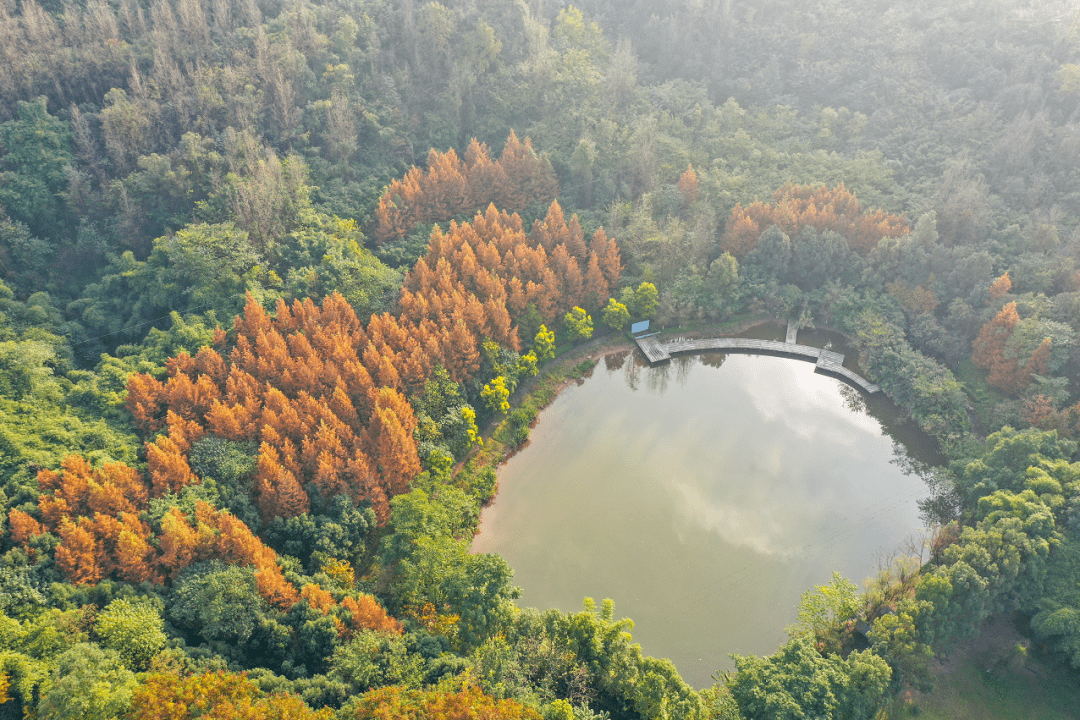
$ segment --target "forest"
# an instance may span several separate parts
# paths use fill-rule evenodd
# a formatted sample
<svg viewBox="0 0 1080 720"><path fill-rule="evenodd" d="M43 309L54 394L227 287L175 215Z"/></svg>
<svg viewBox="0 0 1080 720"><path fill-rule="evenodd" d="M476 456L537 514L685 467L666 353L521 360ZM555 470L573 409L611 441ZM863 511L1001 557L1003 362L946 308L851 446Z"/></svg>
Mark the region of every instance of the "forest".
<svg viewBox="0 0 1080 720"><path fill-rule="evenodd" d="M1080 669L1080 16L1057 0L819 2L539 0L0 0L0 718L263 718L637 720L883 717L904 688L932 688L932 657L1000 615L1022 615L1034 640L1075 673ZM482 429L506 421L523 444L538 408L514 394L594 337L623 338L631 320L649 318L662 327L714 328L734 318L789 318L848 334L866 375L938 443L947 462L924 470L937 491L925 509L935 528L928 560L901 556L863 588L843 579L807 592L788 642L767 657L743 656L708 689L691 689L670 661L645 656L609 599L572 612L518 608L512 568L499 556L469 552L481 509L495 495L498 454Z"/></svg>

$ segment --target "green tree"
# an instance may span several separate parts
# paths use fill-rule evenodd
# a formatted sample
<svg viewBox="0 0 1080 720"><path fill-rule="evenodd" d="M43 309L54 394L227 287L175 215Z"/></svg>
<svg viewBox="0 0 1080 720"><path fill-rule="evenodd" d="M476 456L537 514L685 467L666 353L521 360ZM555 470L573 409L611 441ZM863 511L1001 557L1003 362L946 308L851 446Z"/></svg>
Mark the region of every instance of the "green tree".
<svg viewBox="0 0 1080 720"><path fill-rule="evenodd" d="M209 640L241 645L251 639L266 611L265 604L257 591L253 568L222 564L218 560L194 565L184 571L177 580L169 608L169 616L178 626Z"/></svg>
<svg viewBox="0 0 1080 720"><path fill-rule="evenodd" d="M351 695L358 694L374 688L390 685L410 687L419 687L423 678L424 657L409 653L405 638L367 630L357 634L353 639L337 648L331 658L329 675L344 682L349 686Z"/></svg>
<svg viewBox="0 0 1080 720"><path fill-rule="evenodd" d="M423 392L411 399L418 419L417 439L425 447L440 446L453 456L460 458L480 439L479 430L475 423L476 412L468 403L459 384L451 380L445 368L441 365L436 367L424 384Z"/></svg>
<svg viewBox="0 0 1080 720"><path fill-rule="evenodd" d="M1080 543L1075 534L1071 534L1051 555L1046 594L1034 602L1037 611L1031 619L1032 628L1038 639L1047 643L1066 658L1073 668L1080 668L1080 596L1076 579L1080 574Z"/></svg>
<svg viewBox="0 0 1080 720"><path fill-rule="evenodd" d="M514 572L500 556L492 554L474 554L470 552L470 539L425 535L417 539L411 553L400 561L393 591L401 604L418 608L429 601L437 608L459 616L458 629L459 640L468 648L477 646L504 626L513 614L513 600L520 595L520 590L510 584Z"/></svg>
<svg viewBox="0 0 1080 720"><path fill-rule="evenodd" d="M863 605L863 601L858 591L858 586L835 571L832 580L828 585L818 586L802 595L798 610L798 622L787 630L792 637L811 637L823 652L841 653L845 649L845 645L850 636L852 625Z"/></svg>
<svg viewBox="0 0 1080 720"><path fill-rule="evenodd" d="M98 616L94 628L95 632L102 640L104 647L114 651L119 655L128 669L135 671L146 670L152 657L164 648L167 638L163 630L163 621L157 608L149 600L141 599L132 601L121 599L113 600Z"/></svg>
<svg viewBox="0 0 1080 720"><path fill-rule="evenodd" d="M629 618L616 619L613 600L604 600L599 609L592 599L586 598L583 611L575 613L529 609L517 612L500 637L488 639L472 656L481 685L490 692L498 690L520 697L539 695L549 701L572 692L589 697L589 708L618 717L705 719L706 709L701 697L682 681L670 661L644 657L629 631L634 625ZM582 708L581 718L591 716Z"/></svg>
<svg viewBox="0 0 1080 720"><path fill-rule="evenodd" d="M554 331L549 331L545 325L540 325L539 329L534 339L533 346L533 350L538 364L542 364L548 360L553 359L555 355L555 336Z"/></svg>
<svg viewBox="0 0 1080 720"><path fill-rule="evenodd" d="M339 644L339 633L333 617L323 614L308 603L300 602L292 606L287 615L287 622L293 629L293 643L292 652L295 664L303 665L305 670L313 674L323 674L328 667L329 659Z"/></svg>
<svg viewBox="0 0 1080 720"><path fill-rule="evenodd" d="M47 270L54 257L53 248L45 241L33 235L24 223L10 220L0 209L0 268L9 282L24 295L30 291L44 289L47 279Z"/></svg>
<svg viewBox="0 0 1080 720"><path fill-rule="evenodd" d="M276 517L269 522L262 533L264 540L278 551L296 558L313 568L320 567L327 558L338 558L355 564L361 560L366 550L368 536L376 523L374 514L370 507L356 507L346 495L337 495L331 498L321 498L322 502L318 512L301 514L290 518ZM253 521L258 521L257 514Z"/></svg>
<svg viewBox="0 0 1080 720"><path fill-rule="evenodd" d="M635 289L627 287L623 289L620 295L620 301L626 306L632 317L640 319L652 318L659 305L659 294L655 285L650 282L644 281Z"/></svg>
<svg viewBox="0 0 1080 720"><path fill-rule="evenodd" d="M76 645L59 657L50 688L43 693L37 709L40 720L113 720L124 715L130 706L133 693L137 685L134 674L126 668L119 654L112 650L103 650L94 644L82 643Z"/></svg>
<svg viewBox="0 0 1080 720"><path fill-rule="evenodd" d="M595 142L583 137L578 143L570 157L569 164L576 186L580 188L584 207L591 207L593 199L593 168L597 158L597 151Z"/></svg>
<svg viewBox="0 0 1080 720"><path fill-rule="evenodd" d="M766 658L735 656L736 674L728 686L745 720L809 720L813 718L833 718L837 720L859 720L873 717L886 705L891 671L885 661L869 652L853 652L845 659L835 655L823 657L814 649L809 638L797 637L782 646L778 652Z"/></svg>
<svg viewBox="0 0 1080 720"><path fill-rule="evenodd" d="M499 412L504 413L509 410L509 404L508 400L510 393L506 383L506 378L502 376L498 376L485 385L481 391L481 397L492 412Z"/></svg>
<svg viewBox="0 0 1080 720"><path fill-rule="evenodd" d="M579 307L575 307L564 316L564 325L573 343L580 342L591 338L593 332L593 322L591 316L587 314L585 310Z"/></svg>
<svg viewBox="0 0 1080 720"><path fill-rule="evenodd" d="M479 515L479 510L475 501L459 488L451 485L440 485L430 493L422 487L416 487L408 493L398 495L391 500L391 521L395 532L383 539L382 554L383 565L389 566L410 555L418 540L425 535L440 537L462 538L471 537L472 529Z"/></svg>
<svg viewBox="0 0 1080 720"><path fill-rule="evenodd" d="M792 257L792 241L777 225L772 225L761 233L754 249L744 257L743 265L751 276L762 283L771 281L778 284L784 284L788 282Z"/></svg>
<svg viewBox="0 0 1080 720"><path fill-rule="evenodd" d="M337 291L347 300L361 319L387 311L396 298L402 282L402 273L385 265L363 246L364 238L354 221L309 211L302 214L303 224L285 237L279 249L280 259L276 262L284 279L284 294L291 298L324 297Z"/></svg>
<svg viewBox="0 0 1080 720"><path fill-rule="evenodd" d="M729 253L724 253L710 264L707 276L707 295L711 296L714 307L719 311L726 311L734 301L739 283L739 264L735 257Z"/></svg>
<svg viewBox="0 0 1080 720"><path fill-rule="evenodd" d="M249 241L248 234L230 223L212 225L204 224L191 225L156 240L145 269L155 277L150 283L160 293L177 298L186 298L182 305L176 305L174 301L165 306L197 309L212 308L229 317L238 313L243 306L245 292L249 290L259 295L268 287L280 285L280 279L266 267L268 260Z"/></svg>
<svg viewBox="0 0 1080 720"><path fill-rule="evenodd" d="M533 377L537 375L539 371L536 352L532 350L519 357L515 373L519 378L526 377Z"/></svg>
<svg viewBox="0 0 1080 720"><path fill-rule="evenodd" d="M1075 450L1075 443L1059 438L1056 431L1042 431L1032 428L1020 430L1007 426L987 437L984 451L965 466L962 471L959 484L973 502L1000 489L1022 490L1029 467L1038 467L1046 462L1068 459Z"/></svg>
<svg viewBox="0 0 1080 720"><path fill-rule="evenodd" d="M129 418L103 412L95 373L73 370L70 345L47 328L65 329L47 294L37 292L24 303L13 300L11 290L0 282L0 475L4 496L0 501L6 506L37 499L36 473L41 468L56 468L67 454L81 452L93 463L122 461L132 462L136 459L137 439L130 431Z"/></svg>
<svg viewBox="0 0 1080 720"><path fill-rule="evenodd" d="M602 312L602 319L605 325L615 331L618 331L625 328L631 319L627 306L613 298L609 298L607 305Z"/></svg>
<svg viewBox="0 0 1080 720"><path fill-rule="evenodd" d="M279 297L316 298L340 291L363 318L386 309L400 287L401 273L385 266L361 246L362 237L353 223L306 210L300 214L295 227L271 243L261 243L234 221L192 224L153 241L153 248L147 260L141 261L130 251L113 258L98 281L87 286L82 297L68 308L92 331L116 334L128 329L132 338L141 338L146 323L154 322L173 309L182 313L216 311L222 318L231 318L242 309L248 293L267 306Z"/></svg>
<svg viewBox="0 0 1080 720"><path fill-rule="evenodd" d="M42 96L30 102L19 101L17 105L17 117L0 125L0 140L6 153L0 161L4 169L0 174L0 203L12 218L26 224L35 235L54 237L61 233L62 195L68 184L66 169L75 160L71 150L71 133L67 124L47 112L47 97Z"/></svg>
<svg viewBox="0 0 1080 720"><path fill-rule="evenodd" d="M893 672L891 685L898 689L903 682L919 687L927 687L930 676L929 662L933 654L930 646L925 642L919 626L924 625L927 617L933 609L927 602L904 599L898 605L895 612L883 615L874 620L870 634L872 652L886 661Z"/></svg>

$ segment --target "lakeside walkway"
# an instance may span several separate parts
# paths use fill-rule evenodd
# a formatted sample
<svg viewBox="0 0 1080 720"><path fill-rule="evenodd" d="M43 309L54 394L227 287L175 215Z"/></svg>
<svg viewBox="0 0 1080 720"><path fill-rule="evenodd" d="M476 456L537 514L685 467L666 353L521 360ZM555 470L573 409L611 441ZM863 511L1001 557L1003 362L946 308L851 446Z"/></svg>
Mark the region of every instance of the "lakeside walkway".
<svg viewBox="0 0 1080 720"><path fill-rule="evenodd" d="M637 345L651 365L669 361L675 355L706 351L716 351L774 355L803 360L815 363L815 371L837 377L869 394L880 392L880 387L870 382L843 366L844 354L796 343L797 331L793 321L789 320L785 342L731 337L688 339L677 339L661 342L656 334L635 338Z"/></svg>

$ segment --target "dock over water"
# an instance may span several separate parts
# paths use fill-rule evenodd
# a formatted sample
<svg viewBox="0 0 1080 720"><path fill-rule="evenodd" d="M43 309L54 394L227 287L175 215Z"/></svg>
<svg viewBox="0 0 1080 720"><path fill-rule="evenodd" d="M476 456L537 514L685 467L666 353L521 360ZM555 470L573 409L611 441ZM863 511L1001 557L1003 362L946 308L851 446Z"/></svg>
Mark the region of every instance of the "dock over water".
<svg viewBox="0 0 1080 720"><path fill-rule="evenodd" d="M639 348L646 357L651 365L653 365L670 360L670 354L660 342L656 334L646 335L635 338Z"/></svg>
<svg viewBox="0 0 1080 720"><path fill-rule="evenodd" d="M744 353L774 355L807 361L815 363L817 372L834 376L860 389L867 394L880 392L880 387L868 381L844 366L844 354L795 343L797 331L793 322L789 320L785 342L731 337L687 339L678 339L661 342L656 334L634 338L636 343L651 365L659 364L670 360L671 356L706 351L739 352Z"/></svg>

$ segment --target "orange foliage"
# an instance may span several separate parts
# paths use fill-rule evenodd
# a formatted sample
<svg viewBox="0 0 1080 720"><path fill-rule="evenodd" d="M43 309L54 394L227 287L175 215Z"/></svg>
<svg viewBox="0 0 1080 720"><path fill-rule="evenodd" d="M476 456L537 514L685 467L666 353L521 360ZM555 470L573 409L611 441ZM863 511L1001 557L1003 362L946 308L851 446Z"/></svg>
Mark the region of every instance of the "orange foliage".
<svg viewBox="0 0 1080 720"><path fill-rule="evenodd" d="M130 717L134 720L187 720L197 718L214 718L218 720L328 720L332 715L330 708L314 711L307 707L299 697L289 694L265 695L243 675L219 671L184 677L162 673L149 674L133 693Z"/></svg>
<svg viewBox="0 0 1080 720"><path fill-rule="evenodd" d="M531 204L553 201L558 194L558 186L553 169L546 158L538 156L528 138L521 142L512 129L497 163L506 175L506 183L497 189L495 196L489 201L512 212L524 209ZM483 207L487 202L487 198L481 198L475 207Z"/></svg>
<svg viewBox="0 0 1080 720"><path fill-rule="evenodd" d="M40 471L39 517L15 510L10 513L13 540L25 547L43 531L59 535L56 564L72 583L95 583L113 576L132 582L161 582L196 562L214 558L254 567L259 593L276 607L287 609L302 597L284 578L275 555L236 518L200 502L192 519L174 507L162 517L157 535L140 517L152 497L178 492L197 480L186 457L194 444L206 435L260 443L254 479L255 501L265 517L293 516L310 510L310 487L327 497L345 493L355 503L370 502L381 524L389 519L389 498L406 491L421 468L413 435L418 421L403 392L419 388L437 365L445 366L454 380L469 380L480 368L480 343L488 339L515 349L521 348L513 318L533 303L547 322L574 306L596 307L617 283L622 266L617 244L599 229L588 244L576 216L568 220L555 202L527 234L518 215L497 211L493 204L471 221L432 233L427 254L408 275L401 295L399 316L373 316L365 328L341 295L277 305L273 317L250 297L230 336L215 330L213 346L169 358L165 382L141 373L129 378L127 406L147 438L148 478L122 463L93 468L81 457L65 458L60 471ZM399 632L401 627L369 595L342 601L343 632L362 628ZM502 172L527 176L531 150L512 137L503 158L512 158ZM461 186L442 187L440 204L463 203ZM483 166L484 148L470 147L470 170ZM455 166L450 155L431 161L446 176ZM308 588L305 598L326 610L326 596Z"/></svg>
<svg viewBox="0 0 1080 720"><path fill-rule="evenodd" d="M302 589L300 595L313 608L319 610L324 616L337 604L330 593L317 584L307 584Z"/></svg>
<svg viewBox="0 0 1080 720"><path fill-rule="evenodd" d="M54 532L61 538L55 554L58 568L75 584L94 584L112 575L129 582L163 582L166 576L174 577L184 568L198 561L217 559L255 567L259 593L277 608L289 609L300 596L284 578L274 551L262 543L240 519L198 500L193 522L174 506L162 517L158 536L138 515L148 508L152 482L124 464L107 464L95 470L82 457L70 456L63 461L61 473L42 469L38 475L40 522L18 509L10 513L13 540L26 548L31 538L44 532Z"/></svg>
<svg viewBox="0 0 1080 720"><path fill-rule="evenodd" d="M68 578L73 584L97 584L105 575L104 566L100 544L88 527L93 525L85 518L81 518L79 524L75 523L65 517L59 528L61 543L56 550L56 565Z"/></svg>
<svg viewBox="0 0 1080 720"><path fill-rule="evenodd" d="M381 388L376 401L376 411L369 426L370 444L374 451L370 454L381 469L386 480L386 491L392 496L408 491L408 483L422 470L416 453L413 435L417 422L407 402L402 395L392 388Z"/></svg>
<svg viewBox="0 0 1080 720"><path fill-rule="evenodd" d="M740 203L732 210L721 244L723 250L740 258L754 248L761 233L773 224L794 239L803 227L810 226L820 231L832 230L844 237L853 251L865 256L884 237L900 237L910 232L904 217L887 213L883 210L864 211L856 198L841 184L831 189L821 186L805 186L788 183L774 193L772 204L755 202L744 208Z"/></svg>
<svg viewBox="0 0 1080 720"><path fill-rule="evenodd" d="M343 599L340 605L349 615L351 619L347 626L349 633L365 629L394 634L400 634L402 630L402 624L386 613L384 609L372 595L361 594L354 598L349 596Z"/></svg>
<svg viewBox="0 0 1080 720"><path fill-rule="evenodd" d="M989 370L987 382L1008 392L1019 392L1029 385L1033 374L1045 374L1049 363L1052 341L1049 337L1044 339L1022 366L1018 358L1009 357L1006 351L1007 342L1020 319L1014 302L1010 302L991 320L983 326L973 344L972 362L978 367Z"/></svg>
<svg viewBox="0 0 1080 720"><path fill-rule="evenodd" d="M1026 363L1020 370L1020 374L1017 380L1017 391L1027 387L1030 383L1033 375L1046 375L1049 363L1052 344L1051 338L1045 338L1034 351Z"/></svg>
<svg viewBox="0 0 1080 720"><path fill-rule="evenodd" d="M162 566L171 569L174 575L197 560L202 549L198 532L190 524L178 508L173 508L161 519L162 532L159 538L160 547L163 553L160 560Z"/></svg>
<svg viewBox="0 0 1080 720"><path fill-rule="evenodd" d="M181 446L168 436L162 435L157 437L155 441L146 444L148 468L151 476L154 495L160 496L170 492L177 493L185 486L194 480L194 475L181 450Z"/></svg>
<svg viewBox="0 0 1080 720"><path fill-rule="evenodd" d="M9 512L9 522L12 540L16 543L25 546L31 538L43 534L45 531L41 524L30 515L17 509L14 509Z"/></svg>
<svg viewBox="0 0 1080 720"><path fill-rule="evenodd" d="M129 529L124 529L118 537L116 551L116 563L119 573L124 580L133 583L140 583L146 581L159 584L163 581L163 576L154 568L155 551L145 537Z"/></svg>
<svg viewBox="0 0 1080 720"><path fill-rule="evenodd" d="M317 584L307 584L301 591L299 597L324 615L328 615L336 609L334 620L337 625L339 634L345 638L351 638L353 634L361 630L370 630L397 635L402 633L402 624L389 615L373 596L365 594L344 597L340 604L335 601L331 593Z"/></svg>
<svg viewBox="0 0 1080 720"><path fill-rule="evenodd" d="M212 348L202 348L195 360L183 354L169 362L169 382L156 384L137 374L129 381L128 407L141 414L143 429L163 428L161 414L166 415L168 431L147 446L154 494L173 491L194 480L181 447L207 432L229 439L261 442L255 479L256 501L264 517L292 516L308 511L310 502L305 486L311 484L327 497L346 493L354 502L371 501L380 521L388 519L388 498L403 491L420 466L411 432L417 420L398 388L404 388L395 368L416 366L413 381L420 385L433 364L420 356L424 350L392 316L375 317L366 333L348 302L336 294L324 299L320 308L310 300L294 302L291 307L279 301L273 319L251 298L234 324L234 344L226 359ZM373 376L391 387L378 392ZM414 355L411 366L405 354L410 347Z"/></svg>
<svg viewBox="0 0 1080 720"><path fill-rule="evenodd" d="M51 530L57 529L63 517L87 516L92 518L97 512L115 516L124 513L137 514L148 498L148 492L144 482L136 470L121 463L104 465L101 469L93 469L81 456L69 456L63 460L60 474L45 469L38 473L39 490L52 493L39 497L39 508L44 525Z"/></svg>
<svg viewBox="0 0 1080 720"><path fill-rule="evenodd" d="M279 609L286 610L291 607L299 601L299 596L295 589L284 577L279 567L275 565L259 567L254 574L258 593L271 605Z"/></svg>
<svg viewBox="0 0 1080 720"><path fill-rule="evenodd" d="M1014 329L1019 322L1019 316L1016 309L1016 304L1012 302L1007 304L999 313L982 328L973 344L972 362L978 367L989 370L988 382L996 387L1011 388L1018 369L1016 360L1005 356L1005 346Z"/></svg>
<svg viewBox="0 0 1080 720"><path fill-rule="evenodd" d="M1080 437L1080 402L1063 410L1055 409L1050 399L1042 395L1037 395L1025 402L1022 411L1022 418L1030 424L1043 430L1056 430L1061 437L1072 439Z"/></svg>
<svg viewBox="0 0 1080 720"><path fill-rule="evenodd" d="M691 163L680 177L677 186L681 193L686 204L690 204L696 201L699 195L699 180L696 172Z"/></svg>
<svg viewBox="0 0 1080 720"><path fill-rule="evenodd" d="M477 338L489 338L502 345L517 349L520 343L512 321L532 302L549 324L576 305L593 309L604 303L623 270L617 244L599 229L588 244L575 215L568 223L558 203L553 202L543 221L536 221L527 234L518 216L496 210L493 205L469 223L452 223L448 232L435 229L429 241L428 252L409 273L402 294L400 324L410 328L419 348L440 361L456 381L469 378L479 362Z"/></svg>
<svg viewBox="0 0 1080 720"><path fill-rule="evenodd" d="M254 567L258 592L276 607L287 609L302 598L327 613L332 598L315 586L299 592L284 578L275 554L235 517L199 501L193 518L174 507L162 517L157 533L139 517L151 500L198 482L187 459L192 446L206 435L260 443L254 479L255 500L265 519L308 512L312 487L325 497L345 494L355 503L370 502L380 523L388 522L390 498L406 491L421 468L413 435L418 423L404 393L421 387L437 365L445 366L454 380L467 381L480 369L480 343L489 339L516 350L521 346L514 320L532 302L548 323L574 306L598 308L618 281L622 266L618 245L599 229L588 243L576 216L567 221L558 202L552 202L545 217L526 232L520 216L498 211L493 204L469 222L432 232L427 253L407 276L398 316L373 316L365 328L350 305L337 293L316 304L310 300L278 303L272 316L250 297L230 334L215 329L213 346L169 358L164 382L144 373L130 376L126 405L146 437L147 478L122 463L93 468L82 457L65 458L60 472L40 471L39 518L18 510L9 513L13 540L28 550L31 539L47 531L60 537L55 563L71 582L87 585L113 576L131 582L162 582L194 563L214 558ZM441 212L456 212L481 198L530 203L550 190L545 169L530 147L512 135L498 163L492 163L484 146L471 144L463 167L454 153L432 154L428 166L441 180L430 196ZM335 612L344 634L363 628L400 633L401 627L370 595L344 599ZM420 183L414 172L403 183Z"/></svg>
<svg viewBox="0 0 1080 720"><path fill-rule="evenodd" d="M389 615L373 596L362 593L356 597L346 596L339 605L334 599L331 593L317 584L308 584L303 587L299 597L305 601L313 608L326 615L336 608L341 608L334 619L338 626L339 635L348 639L356 632L362 630L371 630L398 635L402 632L402 624ZM343 616L345 622L340 621Z"/></svg>
<svg viewBox="0 0 1080 720"><path fill-rule="evenodd" d="M277 516L291 517L309 511L309 498L298 482L295 475L283 466L277 449L264 442L260 451L256 474L256 486L260 511L263 517L270 518Z"/></svg>
<svg viewBox="0 0 1080 720"><path fill-rule="evenodd" d="M498 162L493 162L486 145L472 140L462 161L453 148L443 153L430 149L426 171L413 166L401 180L394 180L380 199L376 214L375 237L380 244L403 237L418 223L429 223L445 221L493 203L512 212L521 211L534 203L549 203L558 195L558 184L549 161L537 155L527 137L522 143L512 131Z"/></svg>
<svg viewBox="0 0 1080 720"><path fill-rule="evenodd" d="M996 301L1004 297L1011 289L1012 285L1009 273L1005 272L1002 276L998 277L991 285L988 292L989 300Z"/></svg>
<svg viewBox="0 0 1080 720"><path fill-rule="evenodd" d="M350 716L360 720L537 720L541 717L536 711L513 700L498 700L484 693L476 686L464 685L458 692L445 692L434 689L422 690L409 690L399 687L386 687L370 691L362 696L350 712Z"/></svg>

